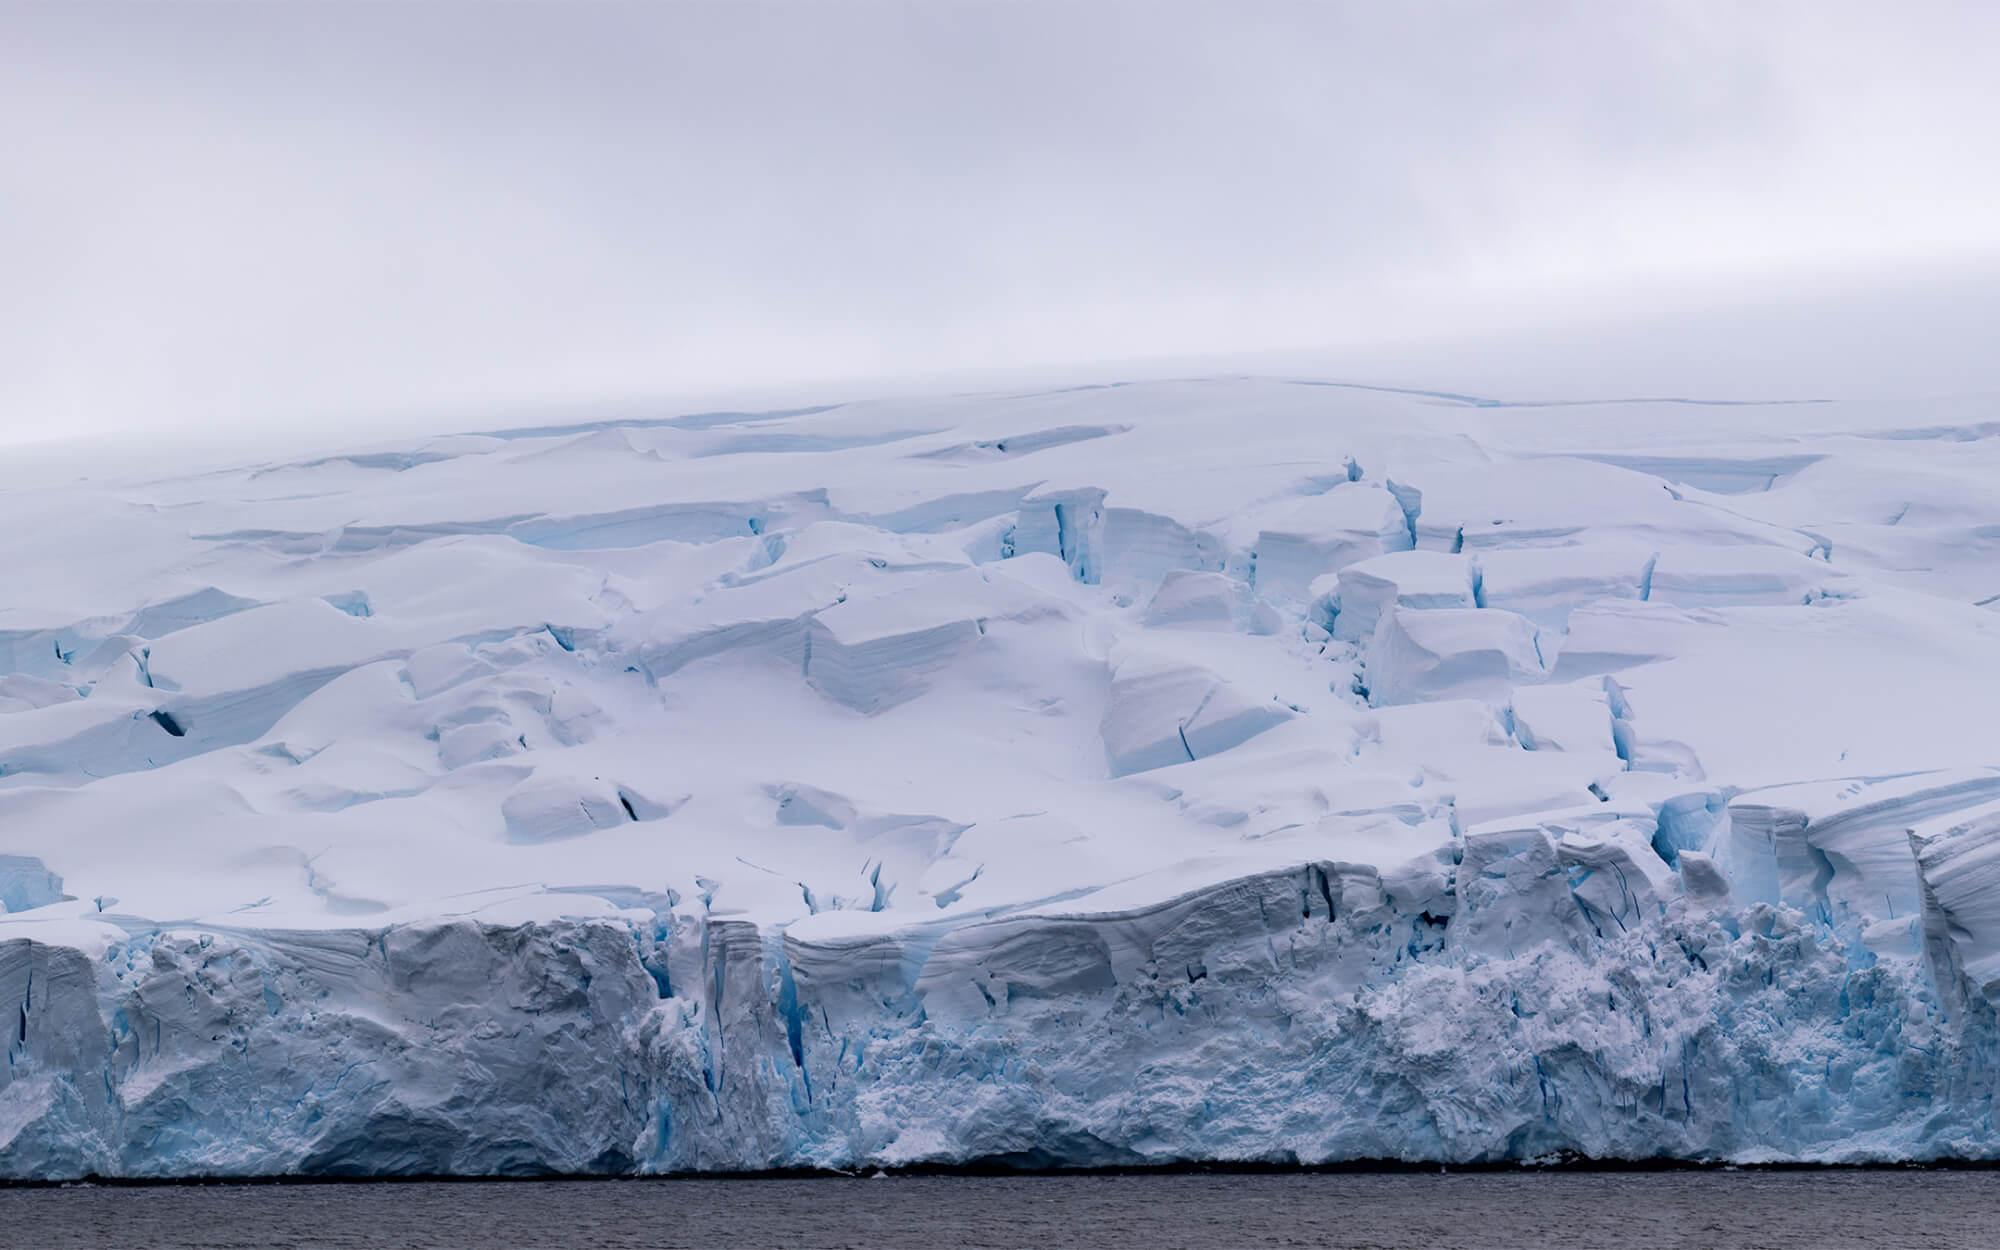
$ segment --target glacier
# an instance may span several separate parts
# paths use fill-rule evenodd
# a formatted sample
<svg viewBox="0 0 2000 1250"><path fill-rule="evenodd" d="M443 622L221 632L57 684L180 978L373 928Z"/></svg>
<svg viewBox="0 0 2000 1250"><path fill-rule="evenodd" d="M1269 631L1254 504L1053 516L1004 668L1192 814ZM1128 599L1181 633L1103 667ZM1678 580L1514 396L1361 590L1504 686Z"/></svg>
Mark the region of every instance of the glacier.
<svg viewBox="0 0 2000 1250"><path fill-rule="evenodd" d="M1223 377L542 424L234 462L189 451L128 466L0 464L0 1178L613 1174L923 1166L1586 1159L1873 1162L2000 1158L2000 429L1965 400L1742 402L1495 398L1277 377Z"/></svg>

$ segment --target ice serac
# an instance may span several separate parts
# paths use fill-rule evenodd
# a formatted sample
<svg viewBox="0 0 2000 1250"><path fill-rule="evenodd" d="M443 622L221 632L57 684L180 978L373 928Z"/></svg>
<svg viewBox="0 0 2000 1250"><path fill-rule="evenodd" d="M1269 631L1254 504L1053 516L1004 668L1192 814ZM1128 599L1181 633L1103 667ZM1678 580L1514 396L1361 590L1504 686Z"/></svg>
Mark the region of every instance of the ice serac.
<svg viewBox="0 0 2000 1250"><path fill-rule="evenodd" d="M1220 675L1178 659L1137 648L1127 648L1114 656L1111 667L1111 684L1101 729L1111 773L1118 776L1184 763L1226 751L1294 716L1293 709L1268 698L1260 700Z"/></svg>
<svg viewBox="0 0 2000 1250"><path fill-rule="evenodd" d="M1416 610L1396 606L1380 618L1371 640L1367 673L1372 701L1384 705L1463 697L1503 698L1515 684L1540 680L1546 672L1535 626L1524 618L1501 610L1458 609Z"/></svg>
<svg viewBox="0 0 2000 1250"><path fill-rule="evenodd" d="M1989 600L2000 452L1986 418L1920 401L1765 406L1508 400L1235 377L533 426L226 466L189 462L0 492L0 1178L692 1172L990 1162L1028 1166L1253 1161L1620 1159L1891 1161L2000 1159L1992 1102L2000 1073L2000 619Z"/></svg>
<svg viewBox="0 0 2000 1250"><path fill-rule="evenodd" d="M47 906L63 899L62 878L48 871L40 859L30 856L0 855L0 912L10 913L27 911Z"/></svg>
<svg viewBox="0 0 2000 1250"><path fill-rule="evenodd" d="M1477 557L1480 576L1480 606L1516 612L1544 628L1563 629L1573 608L1603 600L1644 600L1650 597L1657 554L1640 546L1614 542L1538 548L1502 548L1483 552Z"/></svg>
<svg viewBox="0 0 2000 1250"><path fill-rule="evenodd" d="M1388 552L1410 549L1414 540L1401 504L1390 490L1376 483L1341 483L1326 491L1280 508L1257 536L1254 554L1257 588L1278 601L1300 598L1318 576Z"/></svg>
<svg viewBox="0 0 2000 1250"><path fill-rule="evenodd" d="M1628 762L1620 753L1616 711L1609 691L1602 681L1586 679L1570 683L1523 686L1513 692L1511 707L1515 738L1525 750L1554 751L1591 758L1606 772L1619 772Z"/></svg>
<svg viewBox="0 0 2000 1250"><path fill-rule="evenodd" d="M1477 608L1476 568L1467 556L1410 549L1359 561L1339 572L1330 590L1327 614L1332 619L1334 636L1351 641L1362 641L1372 636L1386 609Z"/></svg>

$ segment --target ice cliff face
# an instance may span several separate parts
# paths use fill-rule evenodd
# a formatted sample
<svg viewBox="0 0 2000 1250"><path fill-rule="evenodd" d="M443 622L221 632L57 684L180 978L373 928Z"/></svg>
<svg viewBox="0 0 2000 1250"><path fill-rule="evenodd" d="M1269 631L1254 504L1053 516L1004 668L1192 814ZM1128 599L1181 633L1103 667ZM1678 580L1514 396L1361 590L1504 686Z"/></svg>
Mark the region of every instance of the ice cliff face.
<svg viewBox="0 0 2000 1250"><path fill-rule="evenodd" d="M1222 1159L1506 1159L1551 1153L1749 1159L1994 1158L2000 962L2000 440L1971 413L1914 405L1509 404L1295 382L1226 380L519 429L252 466L5 485L0 502L0 932L0 1173L10 1177L652 1171L1008 1160L1047 1164Z"/></svg>

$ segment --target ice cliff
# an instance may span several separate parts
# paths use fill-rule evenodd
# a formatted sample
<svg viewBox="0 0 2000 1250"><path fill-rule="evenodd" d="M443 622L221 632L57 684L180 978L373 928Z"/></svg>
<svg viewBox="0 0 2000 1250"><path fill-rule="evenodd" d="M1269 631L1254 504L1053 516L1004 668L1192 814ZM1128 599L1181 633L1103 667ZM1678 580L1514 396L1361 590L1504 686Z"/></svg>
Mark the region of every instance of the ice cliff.
<svg viewBox="0 0 2000 1250"><path fill-rule="evenodd" d="M1632 1158L1879 1160L2000 1157L2000 727L2000 429L1949 403L1509 402L1278 379L1221 379L614 420L458 435L259 463L0 479L0 1177L626 1172L1006 1161L1041 1165L1233 1160Z"/></svg>

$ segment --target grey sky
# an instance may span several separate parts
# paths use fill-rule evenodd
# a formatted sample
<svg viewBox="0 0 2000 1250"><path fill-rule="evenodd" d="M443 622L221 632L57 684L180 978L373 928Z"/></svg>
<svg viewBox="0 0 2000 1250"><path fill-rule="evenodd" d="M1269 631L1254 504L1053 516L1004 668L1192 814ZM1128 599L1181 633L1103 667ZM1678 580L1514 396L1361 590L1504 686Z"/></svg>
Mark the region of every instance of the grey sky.
<svg viewBox="0 0 2000 1250"><path fill-rule="evenodd" d="M931 3L668 4L45 3L0 6L0 441L132 427L188 429L356 421L824 384L836 393L886 379L1185 358L1313 359L1353 376L1483 370L1503 380L1512 342L1559 374L1565 345L1631 326L1582 371L1671 376L1674 362L1719 385L1840 386L2000 387L1984 325L2000 305L2000 5L1704 3L1143 4ZM1768 368L1715 369L1718 354L1760 358Z"/></svg>

